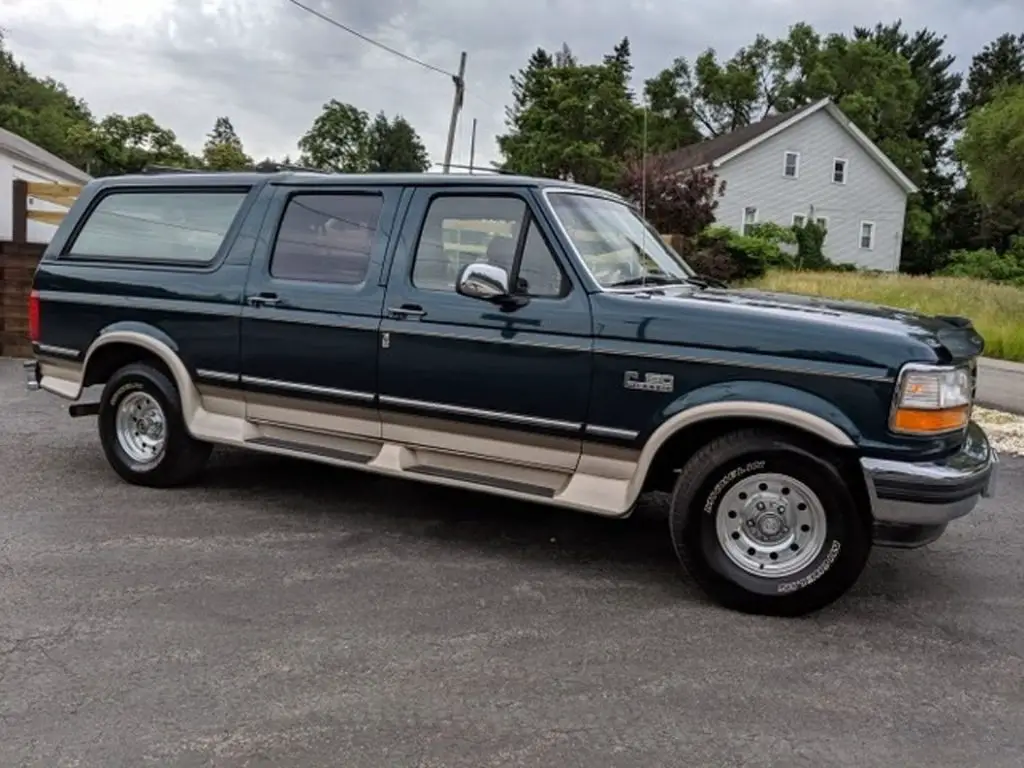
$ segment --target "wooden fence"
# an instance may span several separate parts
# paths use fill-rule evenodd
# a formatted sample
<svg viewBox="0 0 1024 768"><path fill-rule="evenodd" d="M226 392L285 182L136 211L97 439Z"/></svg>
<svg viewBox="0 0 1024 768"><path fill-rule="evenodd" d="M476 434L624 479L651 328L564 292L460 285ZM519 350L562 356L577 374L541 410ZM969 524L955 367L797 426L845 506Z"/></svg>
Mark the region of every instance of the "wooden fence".
<svg viewBox="0 0 1024 768"><path fill-rule="evenodd" d="M34 273L46 244L32 243L0 242L0 355L18 357L31 357L31 348L28 338L28 299Z"/></svg>
<svg viewBox="0 0 1024 768"><path fill-rule="evenodd" d="M20 357L32 355L28 336L28 298L34 273L45 248L45 242L28 242L28 228L30 220L57 226L82 190L79 185L15 180L12 191L12 240L0 242L0 355Z"/></svg>

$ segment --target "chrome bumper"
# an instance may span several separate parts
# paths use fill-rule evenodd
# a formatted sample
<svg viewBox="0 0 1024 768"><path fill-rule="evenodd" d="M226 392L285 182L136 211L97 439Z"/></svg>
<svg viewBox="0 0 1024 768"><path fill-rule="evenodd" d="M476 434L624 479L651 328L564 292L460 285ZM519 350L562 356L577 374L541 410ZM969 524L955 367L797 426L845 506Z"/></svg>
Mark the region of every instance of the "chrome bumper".
<svg viewBox="0 0 1024 768"><path fill-rule="evenodd" d="M26 388L30 391L35 391L40 389L40 377L39 363L35 360L24 362L24 370L26 382Z"/></svg>
<svg viewBox="0 0 1024 768"><path fill-rule="evenodd" d="M994 496L998 480L999 458L981 427L972 422L969 426L964 444L959 452L942 460L918 463L866 458L861 461L876 526L876 543L908 547L919 546L937 538L950 522L971 512L981 498Z"/></svg>

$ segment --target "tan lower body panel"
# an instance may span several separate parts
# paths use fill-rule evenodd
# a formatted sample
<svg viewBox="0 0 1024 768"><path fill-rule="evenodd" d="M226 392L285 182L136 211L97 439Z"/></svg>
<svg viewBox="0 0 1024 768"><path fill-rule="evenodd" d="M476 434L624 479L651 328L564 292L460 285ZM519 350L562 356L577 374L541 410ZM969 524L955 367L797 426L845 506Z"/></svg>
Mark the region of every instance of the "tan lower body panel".
<svg viewBox="0 0 1024 768"><path fill-rule="evenodd" d="M197 438L389 475L503 495L608 516L622 516L630 513L629 490L640 452L563 437L553 437L524 430L477 425L454 420L385 411L381 414L374 406L340 405L287 396L248 393L248 402L240 392L221 387L199 385L200 402L188 427Z"/></svg>

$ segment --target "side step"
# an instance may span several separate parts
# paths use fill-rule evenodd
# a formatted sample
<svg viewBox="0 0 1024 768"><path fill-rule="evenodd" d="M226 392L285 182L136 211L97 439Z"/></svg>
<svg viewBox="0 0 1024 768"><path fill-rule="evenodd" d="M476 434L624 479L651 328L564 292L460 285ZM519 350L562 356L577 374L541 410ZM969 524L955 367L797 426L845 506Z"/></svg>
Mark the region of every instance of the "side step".
<svg viewBox="0 0 1024 768"><path fill-rule="evenodd" d="M299 444L278 438L266 437L261 437L245 441L245 445L256 446L287 451L304 454L310 456L362 464L367 464L373 457L358 453L318 446L312 446L305 444Z"/></svg>
<svg viewBox="0 0 1024 768"><path fill-rule="evenodd" d="M411 475L422 475L460 481L484 487L488 487L545 498L554 498L555 490L547 487L480 475L473 473L428 466L415 466L407 469L406 472Z"/></svg>
<svg viewBox="0 0 1024 768"><path fill-rule="evenodd" d="M69 406L68 410L71 417L75 417L94 416L98 415L100 408L100 402L94 403L76 403Z"/></svg>

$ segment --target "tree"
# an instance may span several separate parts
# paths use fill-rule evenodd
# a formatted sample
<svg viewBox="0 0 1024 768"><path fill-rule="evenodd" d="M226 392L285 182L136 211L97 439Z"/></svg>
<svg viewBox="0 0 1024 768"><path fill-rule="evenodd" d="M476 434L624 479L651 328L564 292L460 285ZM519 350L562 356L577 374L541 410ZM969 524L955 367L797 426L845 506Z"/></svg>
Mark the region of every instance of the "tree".
<svg viewBox="0 0 1024 768"><path fill-rule="evenodd" d="M362 173L369 164L369 151L367 136L370 120L368 113L350 104L333 99L325 104L311 127L297 143L302 155L300 163L310 167L342 173Z"/></svg>
<svg viewBox="0 0 1024 768"><path fill-rule="evenodd" d="M540 73L555 66L554 57L542 48L538 47L531 56L526 66L510 77L512 85L512 105L505 107L506 117L506 125L510 128L514 127L519 116L524 108L539 96L537 89L542 86L544 79L540 77Z"/></svg>
<svg viewBox="0 0 1024 768"><path fill-rule="evenodd" d="M245 154L242 143L228 117L218 117L203 149L203 160L206 167L215 170L239 170L251 168L253 163L252 158Z"/></svg>
<svg viewBox="0 0 1024 768"><path fill-rule="evenodd" d="M630 97L624 73L628 71L628 41L623 40L609 60L597 65L580 65L565 47L549 67L536 52L529 66L512 78L517 100L508 116L508 133L497 138L504 159L502 167L507 170L551 178L569 179L598 186L611 186L617 182L626 157L640 146L641 113Z"/></svg>
<svg viewBox="0 0 1024 768"><path fill-rule="evenodd" d="M677 60L673 65L644 83L644 92L648 111L647 120L647 150L654 154L662 154L700 141L702 137L694 122L693 108L689 98L682 90L689 73L685 61Z"/></svg>
<svg viewBox="0 0 1024 768"><path fill-rule="evenodd" d="M399 115L390 121L384 112L379 112L368 128L366 137L367 155L367 172L426 172L431 165L428 153L421 139L411 124L403 117Z"/></svg>
<svg viewBox="0 0 1024 768"><path fill-rule="evenodd" d="M627 162L616 185L616 191L643 211L646 218L658 232L693 238L714 222L718 199L725 191L724 181L720 184L713 172L706 170L690 170L680 176L666 157L634 158Z"/></svg>
<svg viewBox="0 0 1024 768"><path fill-rule="evenodd" d="M957 145L958 153L967 168L970 186L984 204L993 207L1024 205L1024 181L1019 170L1024 167L1024 85L1002 85L993 92L990 100L985 106L977 107L968 116L963 136Z"/></svg>
<svg viewBox="0 0 1024 768"><path fill-rule="evenodd" d="M174 132L157 124L153 117L145 113L133 116L123 116L115 113L104 118L98 125L88 127L80 134L73 137L76 142L88 148L90 172L94 175L115 175L139 172L151 165L165 165L190 168L200 167L201 160L187 152L178 142Z"/></svg>
<svg viewBox="0 0 1024 768"><path fill-rule="evenodd" d="M922 148L920 174L916 179L921 189L920 196L909 201L908 221L913 225L905 228L904 247L900 268L907 272L929 273L942 268L946 255L951 249L948 243L952 229L957 224L950 217L956 184L955 169L949 161L953 158L952 135L961 125L958 97L963 77L952 69L956 57L944 53L945 39L925 28L909 35L899 21L888 25L879 24L873 29L855 28L856 39L872 41L888 52L903 57L909 64L911 74L917 84L917 95L906 131L906 138Z"/></svg>
<svg viewBox="0 0 1024 768"><path fill-rule="evenodd" d="M1024 33L1016 36L1008 33L1000 36L973 57L968 74L965 91L961 95L961 109L965 117L970 111L989 103L998 87L1005 85L1024 84Z"/></svg>
<svg viewBox="0 0 1024 768"><path fill-rule="evenodd" d="M85 102L72 96L62 84L50 78L38 78L30 74L6 47L2 31L0 31L0 126L15 133L84 170L88 162L89 146L83 142L93 124L93 117Z"/></svg>

